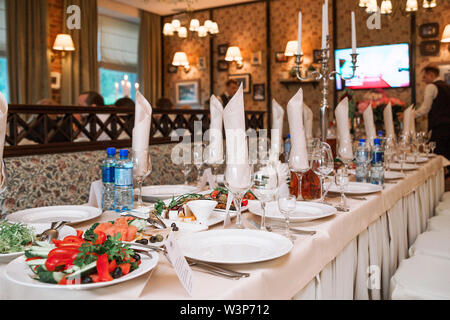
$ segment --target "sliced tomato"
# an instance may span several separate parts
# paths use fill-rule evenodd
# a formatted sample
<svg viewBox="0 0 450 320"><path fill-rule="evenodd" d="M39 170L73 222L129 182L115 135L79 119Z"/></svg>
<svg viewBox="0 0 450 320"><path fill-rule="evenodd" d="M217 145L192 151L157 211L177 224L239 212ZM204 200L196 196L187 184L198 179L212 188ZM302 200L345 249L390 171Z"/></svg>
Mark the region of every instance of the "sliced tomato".
<svg viewBox="0 0 450 320"><path fill-rule="evenodd" d="M96 272L95 274L91 274L89 277L92 279L93 283L95 283L99 282L99 276Z"/></svg>
<svg viewBox="0 0 450 320"><path fill-rule="evenodd" d="M242 206L247 206L248 204L248 200L247 199L243 199L242 202Z"/></svg>
<svg viewBox="0 0 450 320"><path fill-rule="evenodd" d="M211 197L214 199L216 199L219 193L219 190L216 190L211 193Z"/></svg>
<svg viewBox="0 0 450 320"><path fill-rule="evenodd" d="M39 259L44 259L41 257L30 257L32 258L27 258L26 261L29 261Z"/></svg>
<svg viewBox="0 0 450 320"><path fill-rule="evenodd" d="M65 275L58 283L60 285L67 285L67 280Z"/></svg>
<svg viewBox="0 0 450 320"><path fill-rule="evenodd" d="M122 271L122 275L125 275L129 273L130 272L131 264L129 263L123 263L125 264L120 264L119 267L120 267Z"/></svg>
<svg viewBox="0 0 450 320"><path fill-rule="evenodd" d="M113 260L113 261L109 263L109 264L108 270L111 274L117 266L117 264L115 260Z"/></svg>

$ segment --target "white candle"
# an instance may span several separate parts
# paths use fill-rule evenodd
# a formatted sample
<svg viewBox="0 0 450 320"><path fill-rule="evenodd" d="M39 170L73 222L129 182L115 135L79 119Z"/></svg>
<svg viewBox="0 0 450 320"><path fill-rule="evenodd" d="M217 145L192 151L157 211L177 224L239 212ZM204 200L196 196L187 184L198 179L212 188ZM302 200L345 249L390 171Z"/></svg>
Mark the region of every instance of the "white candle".
<svg viewBox="0 0 450 320"><path fill-rule="evenodd" d="M123 80L121 80L122 95L124 95L125 97L126 91L125 81Z"/></svg>
<svg viewBox="0 0 450 320"><path fill-rule="evenodd" d="M139 90L139 84L137 83L135 83L135 89L137 93Z"/></svg>
<svg viewBox="0 0 450 320"><path fill-rule="evenodd" d="M120 84L116 82L115 85L115 100L119 99L118 98L119 85Z"/></svg>
<svg viewBox="0 0 450 320"><path fill-rule="evenodd" d="M127 96L130 97L131 88L131 84L128 80L127 85Z"/></svg>
<svg viewBox="0 0 450 320"><path fill-rule="evenodd" d="M301 11L299 11L298 18L298 44L297 53L300 54L302 53L301 49L301 45L302 27L302 16Z"/></svg>
<svg viewBox="0 0 450 320"><path fill-rule="evenodd" d="M326 49L327 47L328 26L328 1L326 0L323 6L322 7L322 49Z"/></svg>
<svg viewBox="0 0 450 320"><path fill-rule="evenodd" d="M355 18L355 14L353 10L351 13L351 25L352 31L351 35L352 45L352 53L355 54L356 54L356 31Z"/></svg>

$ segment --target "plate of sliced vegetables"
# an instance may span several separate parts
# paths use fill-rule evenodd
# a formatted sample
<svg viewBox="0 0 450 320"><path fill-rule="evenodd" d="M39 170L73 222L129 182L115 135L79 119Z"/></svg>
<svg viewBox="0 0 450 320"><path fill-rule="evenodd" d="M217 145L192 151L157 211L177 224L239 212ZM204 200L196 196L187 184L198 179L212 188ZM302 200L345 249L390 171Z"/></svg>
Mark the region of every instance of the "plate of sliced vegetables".
<svg viewBox="0 0 450 320"><path fill-rule="evenodd" d="M136 253L129 245L119 241L120 235L112 237L101 231L87 234L77 230L77 236L68 236L61 240L53 240L53 243L40 243L25 250L25 255L17 258L8 264L5 271L6 279L20 285L39 288L86 290L113 285L136 278L150 271L157 265L159 257L156 253L149 252L149 256Z"/></svg>

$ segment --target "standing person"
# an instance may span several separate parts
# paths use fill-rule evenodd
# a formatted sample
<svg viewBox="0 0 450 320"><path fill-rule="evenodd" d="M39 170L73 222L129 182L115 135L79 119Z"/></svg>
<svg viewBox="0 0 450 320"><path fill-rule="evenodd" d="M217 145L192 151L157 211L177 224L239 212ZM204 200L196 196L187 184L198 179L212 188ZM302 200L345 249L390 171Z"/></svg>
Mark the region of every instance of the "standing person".
<svg viewBox="0 0 450 320"><path fill-rule="evenodd" d="M450 160L450 85L443 81L439 76L439 68L435 65L427 65L422 72L422 81L427 84L424 91L424 97L423 102L419 108L415 110L415 119L427 115L428 115L428 131L432 130L431 141L436 141L436 153L444 156Z"/></svg>
<svg viewBox="0 0 450 320"><path fill-rule="evenodd" d="M226 89L224 93L219 97L221 101L223 106L225 107L229 101L234 95L237 91L239 87L238 83L237 81L233 79L229 79L226 83Z"/></svg>

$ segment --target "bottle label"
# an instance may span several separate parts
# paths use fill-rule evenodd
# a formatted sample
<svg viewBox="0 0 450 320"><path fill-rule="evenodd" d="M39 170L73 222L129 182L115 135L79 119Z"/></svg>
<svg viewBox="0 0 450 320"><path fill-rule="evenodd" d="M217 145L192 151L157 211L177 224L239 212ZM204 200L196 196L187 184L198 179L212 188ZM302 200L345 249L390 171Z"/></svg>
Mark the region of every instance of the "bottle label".
<svg viewBox="0 0 450 320"><path fill-rule="evenodd" d="M102 166L102 182L105 183L114 183L115 179L115 168L112 166L108 167L104 166L103 168Z"/></svg>
<svg viewBox="0 0 450 320"><path fill-rule="evenodd" d="M115 171L115 184L118 186L129 186L133 184L133 172L132 168L116 168Z"/></svg>

